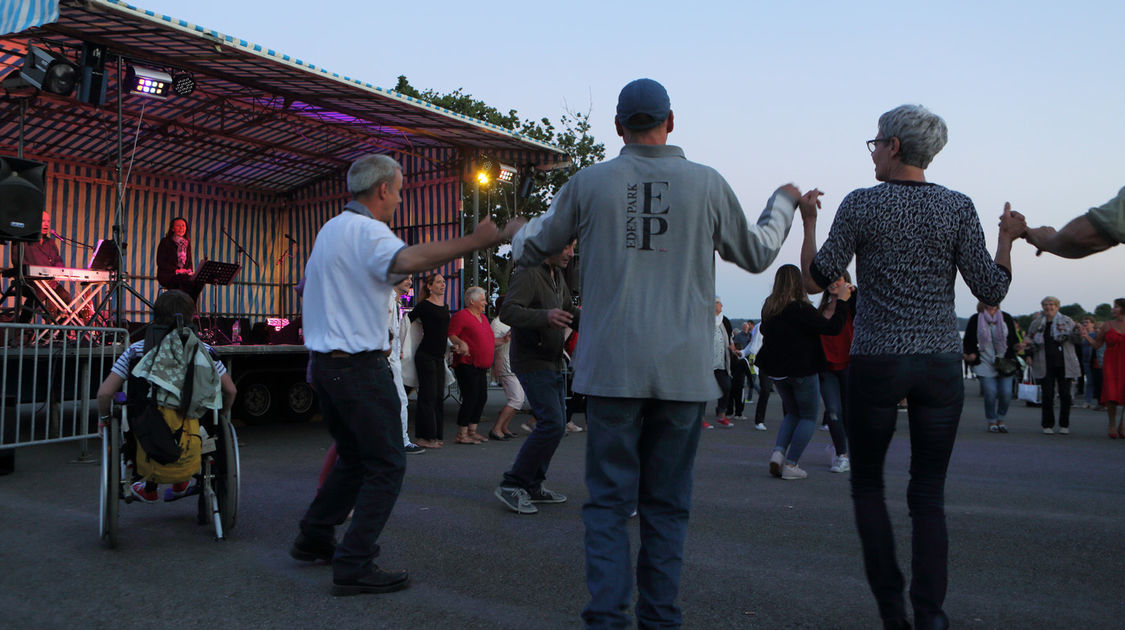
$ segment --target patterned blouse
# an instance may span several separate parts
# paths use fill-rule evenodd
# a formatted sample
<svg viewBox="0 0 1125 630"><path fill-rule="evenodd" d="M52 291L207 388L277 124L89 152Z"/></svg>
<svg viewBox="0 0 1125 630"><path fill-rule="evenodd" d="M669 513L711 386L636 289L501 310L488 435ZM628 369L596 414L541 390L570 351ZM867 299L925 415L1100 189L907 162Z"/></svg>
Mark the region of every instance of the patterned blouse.
<svg viewBox="0 0 1125 630"><path fill-rule="evenodd" d="M1010 270L994 262L986 247L980 220L969 196L932 183L894 181L851 192L841 203L827 239L813 260L811 271L813 279L824 288L840 276L854 255L857 260L857 280L865 295L858 303L851 355L961 353L961 344L954 307L954 289L958 270L976 298L988 304L999 304L1006 294L1011 280Z"/></svg>

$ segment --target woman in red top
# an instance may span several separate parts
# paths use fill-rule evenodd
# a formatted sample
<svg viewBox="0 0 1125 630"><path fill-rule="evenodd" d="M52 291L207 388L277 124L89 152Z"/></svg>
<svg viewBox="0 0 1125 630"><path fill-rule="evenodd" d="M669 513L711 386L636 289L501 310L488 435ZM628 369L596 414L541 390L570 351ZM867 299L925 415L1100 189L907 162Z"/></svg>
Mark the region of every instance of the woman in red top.
<svg viewBox="0 0 1125 630"><path fill-rule="evenodd" d="M1108 436L1112 439L1125 436L1125 419L1117 419L1117 405L1125 405L1125 298L1114 299L1112 312L1113 319L1103 323L1096 336L1086 331L1081 332L1091 341L1092 346L1096 349L1106 345L1102 368L1102 376L1101 403L1106 407L1108 418Z"/></svg>
<svg viewBox="0 0 1125 630"><path fill-rule="evenodd" d="M824 293L818 310L827 318L831 318L836 308L845 308L847 319L842 331L835 335L821 335L821 342L826 358L826 369L819 374L820 390L825 409L825 423L830 433L835 451L830 468L830 472L841 473L849 471L850 467L844 421L845 399L848 387L848 368L854 328L853 324L856 302L856 296L849 272L845 271ZM853 291L849 299L842 301L833 300L832 296L843 284L852 287Z"/></svg>
<svg viewBox="0 0 1125 630"><path fill-rule="evenodd" d="M456 444L474 444L489 441L476 431L487 397L488 371L494 360L495 341L491 326L485 314L487 299L483 288L473 286L465 291L465 308L454 314L450 320L448 334L454 350L454 372L461 394L461 406L457 415L458 432Z"/></svg>

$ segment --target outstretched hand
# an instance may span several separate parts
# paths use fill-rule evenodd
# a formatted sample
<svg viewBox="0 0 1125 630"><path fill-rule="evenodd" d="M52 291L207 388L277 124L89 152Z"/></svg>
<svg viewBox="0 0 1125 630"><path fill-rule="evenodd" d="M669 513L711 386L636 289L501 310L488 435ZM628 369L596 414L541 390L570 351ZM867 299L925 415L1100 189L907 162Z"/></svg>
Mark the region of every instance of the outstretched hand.
<svg viewBox="0 0 1125 630"><path fill-rule="evenodd" d="M1011 210L1011 204L1006 201L1000 220L999 225L1001 234L1012 240L1027 237L1028 229L1025 218L1021 213Z"/></svg>
<svg viewBox="0 0 1125 630"><path fill-rule="evenodd" d="M818 210L821 206L820 198L824 193L815 188L810 190L800 197L798 201L798 206L802 215L802 219L807 221L816 219Z"/></svg>
<svg viewBox="0 0 1125 630"><path fill-rule="evenodd" d="M518 230L527 222L523 217L517 217L509 220L502 231L489 217L485 217L477 226L472 234L478 238L486 246L491 246L510 241Z"/></svg>

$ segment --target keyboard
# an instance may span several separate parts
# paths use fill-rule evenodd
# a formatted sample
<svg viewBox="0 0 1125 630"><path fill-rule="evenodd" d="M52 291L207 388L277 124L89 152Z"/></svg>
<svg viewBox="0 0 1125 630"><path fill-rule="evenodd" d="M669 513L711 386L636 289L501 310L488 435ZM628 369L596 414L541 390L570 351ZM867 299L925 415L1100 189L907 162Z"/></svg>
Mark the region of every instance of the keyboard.
<svg viewBox="0 0 1125 630"><path fill-rule="evenodd" d="M95 270L80 268L71 268L31 265L25 265L24 277L31 279L53 279L57 281L107 283L111 280L111 272L104 270Z"/></svg>

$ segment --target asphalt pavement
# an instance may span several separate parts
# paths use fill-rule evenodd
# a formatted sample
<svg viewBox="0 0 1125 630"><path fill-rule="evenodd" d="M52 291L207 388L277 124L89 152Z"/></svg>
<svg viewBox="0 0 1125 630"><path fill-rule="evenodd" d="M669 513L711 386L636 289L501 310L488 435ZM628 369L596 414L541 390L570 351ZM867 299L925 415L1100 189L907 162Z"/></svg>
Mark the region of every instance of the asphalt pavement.
<svg viewBox="0 0 1125 630"><path fill-rule="evenodd" d="M520 439L469 446L453 444L455 404L446 408L445 448L409 457L402 494L381 539L381 566L409 569L413 584L399 593L341 598L330 596L331 568L294 561L287 554L331 440L320 423L255 426L241 429L242 496L236 526L228 540L215 543L208 528L195 525L195 502L121 505L121 545L114 551L98 542L98 465L73 462L80 450L77 442L18 449L15 475L0 476L0 628L365 628L548 629L581 627L579 614L586 601L582 526L584 432L565 437L554 459L546 485L569 496L565 504L541 506L540 514L522 517L506 510L492 493L519 448ZM1125 441L1106 438L1106 414L1075 407L1069 436L1041 434L1038 410L1015 402L1008 417L1009 435L987 433L976 383L966 381L967 400L947 482L946 508L951 544L949 592L945 606L955 628L1125 628ZM828 433L818 431L800 463L810 474L806 481L783 481L769 477L766 463L780 421L779 401L773 396L764 433L746 421L704 432L696 464L693 509L685 551L681 598L686 628L879 628L876 606L864 580L846 475L829 473ZM909 450L904 412L887 460L887 492L904 572L909 576L909 521L905 499ZM503 397L494 389L485 415L494 418ZM631 521L634 554L638 523Z"/></svg>

